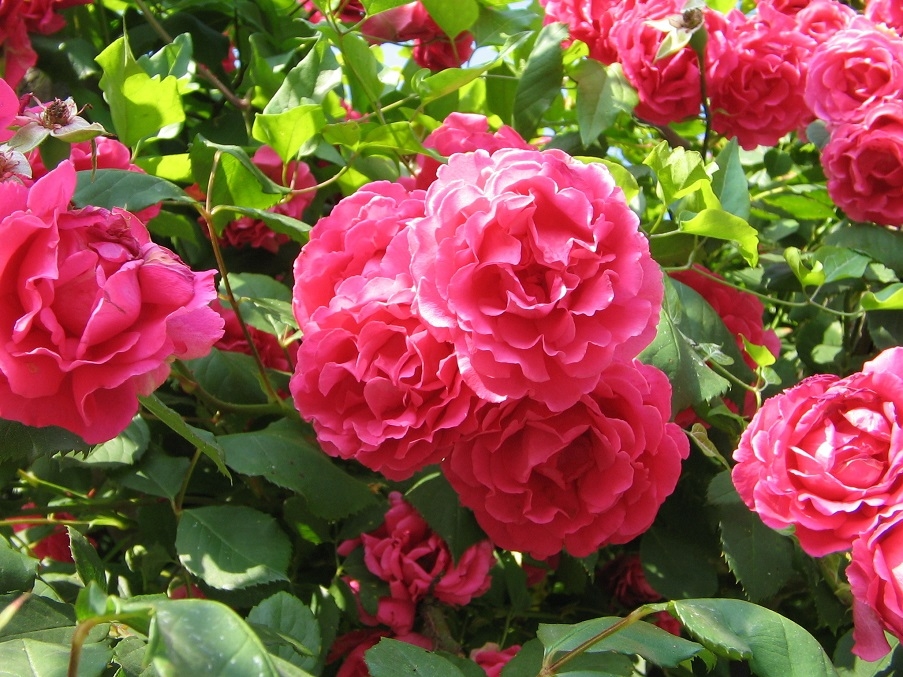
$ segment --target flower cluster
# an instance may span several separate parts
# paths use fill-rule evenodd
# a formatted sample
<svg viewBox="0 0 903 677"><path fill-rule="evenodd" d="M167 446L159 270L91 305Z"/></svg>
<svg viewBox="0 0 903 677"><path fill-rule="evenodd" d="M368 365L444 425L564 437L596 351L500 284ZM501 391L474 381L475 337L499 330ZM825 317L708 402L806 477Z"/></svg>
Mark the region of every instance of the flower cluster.
<svg viewBox="0 0 903 677"><path fill-rule="evenodd" d="M836 0L815 0L803 3L762 0L754 13L746 14L734 9L726 15L709 8L686 9L682 0L612 2L608 0L541 0L546 12L546 22L561 21L569 25L571 37L587 43L590 57L607 64L619 62L628 81L637 90L639 101L634 114L654 124L663 125L700 115L703 90L708 94L712 129L737 140L745 149L776 144L781 137L804 126L813 116L802 97L813 52L821 43L855 17L853 10ZM668 36L698 32L705 32L707 41L689 40L689 44L660 57L660 50Z"/></svg>
<svg viewBox="0 0 903 677"><path fill-rule="evenodd" d="M848 573L856 605L856 654L873 661L888 651L881 625L899 635L903 627L903 609L899 602L903 588L898 565L901 551L894 545L903 538L903 529L898 527L903 509L903 420L903 347L887 349L858 372L844 378L831 375L812 376L765 403L742 436L734 457L737 462L731 477L743 501L774 529L792 528L803 550L816 557L852 548L853 558Z"/></svg>
<svg viewBox="0 0 903 677"><path fill-rule="evenodd" d="M633 360L654 336L663 294L661 274L625 198L603 165L580 163L559 150L531 150L512 132L484 134L468 141L487 144L492 151L454 152L425 191L386 181L369 184L341 202L312 229L310 241L296 260L293 310L305 336L290 386L297 408L312 424L323 449L333 456L352 458L394 480L405 479L426 465L439 463L463 501L497 545L545 558L565 549L582 556L607 543L623 543L647 530L664 498L674 489L688 442L670 419L670 385L662 372ZM477 126L477 121L456 118L433 139L455 138L462 125ZM508 137L519 147L498 148Z"/></svg>

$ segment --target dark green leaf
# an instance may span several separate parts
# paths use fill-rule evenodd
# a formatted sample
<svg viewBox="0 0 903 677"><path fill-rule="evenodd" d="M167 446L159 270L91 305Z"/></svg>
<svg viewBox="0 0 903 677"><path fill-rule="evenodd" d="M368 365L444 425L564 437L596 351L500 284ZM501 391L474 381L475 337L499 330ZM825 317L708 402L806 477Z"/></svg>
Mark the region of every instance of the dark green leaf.
<svg viewBox="0 0 903 677"><path fill-rule="evenodd" d="M554 99L559 96L564 73L561 46L561 41L567 37L566 27L560 23L552 23L543 27L528 58L524 72L518 81L514 104L514 127L525 138L532 137L545 113Z"/></svg>
<svg viewBox="0 0 903 677"><path fill-rule="evenodd" d="M252 608L247 617L248 622L257 626L262 626L269 630L268 636L276 640L271 646L266 636L261 637L270 652L308 671L314 670L321 647L321 639L319 625L313 613L301 600L286 592L279 592Z"/></svg>
<svg viewBox="0 0 903 677"><path fill-rule="evenodd" d="M68 644L75 629L75 616L72 606L32 594L5 626L0 629L0 642L5 643L9 641L26 639L58 644ZM20 596L16 594L0 596L0 609L4 609Z"/></svg>
<svg viewBox="0 0 903 677"><path fill-rule="evenodd" d="M405 497L418 511L432 528L448 545L455 561L470 547L478 542L487 539L477 523L471 511L461 506L456 493L442 474L436 471L422 478L406 493Z"/></svg>
<svg viewBox="0 0 903 677"><path fill-rule="evenodd" d="M379 643L365 653L365 659L371 677L464 677L463 673L451 662L444 658L414 645L384 637Z"/></svg>
<svg viewBox="0 0 903 677"><path fill-rule="evenodd" d="M105 590L107 585L106 574L101 560L95 549L81 533L67 525L67 531L70 542L70 548L79 577L86 586L92 581Z"/></svg>
<svg viewBox="0 0 903 677"><path fill-rule="evenodd" d="M833 232L826 236L825 244L847 248L862 253L894 270L898 276L903 276L903 233L897 230L892 230L870 226L847 226Z"/></svg>
<svg viewBox="0 0 903 677"><path fill-rule="evenodd" d="M749 185L742 165L740 161L739 146L737 141L734 137L719 153L714 162L718 167L712 178L712 187L720 202L723 209L747 221L750 214L750 206Z"/></svg>
<svg viewBox="0 0 903 677"><path fill-rule="evenodd" d="M157 448L153 448L132 471L118 477L118 481L121 485L140 492L173 500L177 495L190 464L187 458L168 456Z"/></svg>
<svg viewBox="0 0 903 677"><path fill-rule="evenodd" d="M373 497L367 485L353 478L338 467L322 452L305 441L303 431L294 423L284 420L271 425L262 431L222 436L218 438L226 452L226 463L235 471L247 475L262 476L275 484L297 492L306 498L311 512L325 519L339 519L355 513L373 502Z"/></svg>
<svg viewBox="0 0 903 677"><path fill-rule="evenodd" d="M115 469L134 464L141 458L146 450L150 440L150 434L146 422L141 417L135 417L127 428L116 437L95 447L87 454L80 452L69 452L61 455L61 459L73 463L90 467Z"/></svg>
<svg viewBox="0 0 903 677"><path fill-rule="evenodd" d="M177 533L176 546L180 562L192 573L214 588L234 590L270 582L287 580L286 574L291 550L290 542L275 520L268 515L247 507L235 505L220 505L185 510L182 514Z"/></svg>
<svg viewBox="0 0 903 677"><path fill-rule="evenodd" d="M20 552L12 547L10 543L4 536L0 535L0 593L22 591L29 591L33 586L39 561Z"/></svg>
<svg viewBox="0 0 903 677"><path fill-rule="evenodd" d="M537 639L532 639L523 644L519 652L506 664L501 673L501 677L536 677L539 673L542 666L543 653L543 644Z"/></svg>

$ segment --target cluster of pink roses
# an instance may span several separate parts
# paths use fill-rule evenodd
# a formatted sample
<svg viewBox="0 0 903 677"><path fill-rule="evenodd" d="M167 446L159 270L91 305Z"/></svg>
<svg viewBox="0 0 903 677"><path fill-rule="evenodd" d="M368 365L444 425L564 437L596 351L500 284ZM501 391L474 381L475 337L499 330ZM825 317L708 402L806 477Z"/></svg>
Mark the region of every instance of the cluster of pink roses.
<svg viewBox="0 0 903 677"><path fill-rule="evenodd" d="M744 433L733 456L737 462L731 477L743 501L774 529L792 528L803 550L816 557L852 549L852 562L846 570L854 598L854 654L873 661L890 651L882 629L903 637L903 575L903 436L903 347L890 348L865 365L861 371L844 378L829 374L813 376L765 402Z"/></svg>
<svg viewBox="0 0 903 677"><path fill-rule="evenodd" d="M65 20L58 12L71 6L89 4L91 0L3 0L0 4L0 65L0 76L14 87L20 83L29 68L33 67L37 61L37 55L32 47L29 34L36 33L47 35L61 30L65 25Z"/></svg>
<svg viewBox="0 0 903 677"><path fill-rule="evenodd" d="M0 147L0 162L20 170L0 172L0 235L4 244L0 262L0 337L0 417L36 426L58 425L79 435L90 444L107 441L126 428L138 409L138 396L149 394L167 378L171 359L202 357L222 334L223 320L208 306L217 294L212 281L215 271L193 272L172 252L152 242L142 220L125 210L94 207L73 208L71 201L76 185L76 165L85 162L85 149L75 145L72 158L48 172L37 160L22 170L23 154ZM12 90L0 79L0 130L13 123L17 111L7 106ZM113 163L128 163L113 141L99 141Z"/></svg>
<svg viewBox="0 0 903 677"><path fill-rule="evenodd" d="M425 191L401 183L373 182L342 201L312 229L310 240L296 261L293 309L304 334L291 389L297 409L312 423L323 450L334 456L354 459L394 480L404 480L426 465L440 463L448 479L496 545L544 558L566 549L574 555L587 555L604 544L627 542L649 528L660 505L674 488L689 445L670 417L670 384L663 373L634 359L654 336L663 293L662 279L635 216L604 165L580 163L560 151L504 147L511 130L489 135L484 119L482 136L471 137L490 148L454 153ZM458 129L481 124L456 118L450 123Z"/></svg>
<svg viewBox="0 0 903 677"><path fill-rule="evenodd" d="M431 646L432 642L425 637L413 632L419 603L428 598L454 606L463 606L487 592L491 582L489 571L495 561L492 544L486 540L469 547L455 562L446 543L430 529L426 522L397 491L389 495L389 507L383 524L376 530L340 544L337 552L345 557L362 548L364 565L371 574L387 584L389 594L378 599L376 610L367 611L362 603L358 603L358 616L365 625L387 627L394 638L416 644L411 638L421 638ZM360 582L347 577L346 581L356 594L360 588ZM385 630L378 630L376 636L387 636Z"/></svg>
<svg viewBox="0 0 903 677"><path fill-rule="evenodd" d="M354 23L362 22L360 31L371 42L413 43L412 57L419 66L434 71L458 67L472 55L474 47L474 36L468 31L464 31L451 40L432 18L420 1L409 2L368 17L360 0L339 0L333 10L336 17L343 22ZM302 4L310 11L310 21L315 23L324 19L311 0L302 0Z"/></svg>

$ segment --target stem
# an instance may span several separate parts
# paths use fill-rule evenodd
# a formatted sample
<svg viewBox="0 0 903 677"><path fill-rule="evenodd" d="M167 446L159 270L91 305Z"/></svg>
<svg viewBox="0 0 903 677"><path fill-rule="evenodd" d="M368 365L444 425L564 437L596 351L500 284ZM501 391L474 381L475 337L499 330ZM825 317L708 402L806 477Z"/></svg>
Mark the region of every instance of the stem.
<svg viewBox="0 0 903 677"><path fill-rule="evenodd" d="M18 470L17 474L20 479L32 486L38 488L47 488L68 498L75 497L87 501L91 499L88 495L80 493L68 488L50 482L40 478L28 471Z"/></svg>
<svg viewBox="0 0 903 677"><path fill-rule="evenodd" d="M174 499L172 505L174 512L178 518L181 513L184 500L187 492L191 477L203 453L200 449L196 449L189 466L184 476L178 493Z"/></svg>
<svg viewBox="0 0 903 677"><path fill-rule="evenodd" d="M128 613L130 614L110 615L106 615L94 617L78 623L72 637L70 656L67 672L67 677L78 677L78 669L82 647L88 635L93 628L100 624L145 617L144 613Z"/></svg>
<svg viewBox="0 0 903 677"><path fill-rule="evenodd" d="M705 66L704 51L700 50L694 50L696 52L700 78L700 86L701 100L705 122L705 129L701 154L704 160L707 158L712 131L712 118L711 111L709 106L705 73Z"/></svg>
<svg viewBox="0 0 903 677"><path fill-rule="evenodd" d="M272 403L260 404L239 404L227 402L218 398L204 389L195 379L192 373L182 361L176 359L173 364L173 370L178 373L174 375L183 385L187 385L190 392L212 408L218 411L226 411L253 416L259 416L282 413L284 409L281 404L277 405Z"/></svg>

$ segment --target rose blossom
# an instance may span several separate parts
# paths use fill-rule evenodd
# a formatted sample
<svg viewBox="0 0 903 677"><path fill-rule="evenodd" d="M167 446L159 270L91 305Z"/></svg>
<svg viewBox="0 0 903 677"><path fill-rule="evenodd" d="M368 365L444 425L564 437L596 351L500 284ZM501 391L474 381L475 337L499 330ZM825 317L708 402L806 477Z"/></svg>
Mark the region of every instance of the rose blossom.
<svg viewBox="0 0 903 677"><path fill-rule="evenodd" d="M380 181L365 185L338 203L329 215L319 220L311 230L309 242L303 247L294 265L293 311L300 326L306 333L317 326L307 327L317 310L328 306L346 280L357 276L400 275L409 280L409 254L399 241L392 250L401 259L395 262L388 252L389 244L412 219L423 215L424 192L420 191L409 191L403 184Z"/></svg>
<svg viewBox="0 0 903 677"><path fill-rule="evenodd" d="M903 35L903 5L897 0L867 0L864 14L868 18L877 23L882 23L893 29L899 34Z"/></svg>
<svg viewBox="0 0 903 677"><path fill-rule="evenodd" d="M414 645L429 650L435 649L433 640L414 632L393 634L383 630L368 630L353 631L337 638L331 648L326 661L328 665L344 657L342 665L336 673L336 677L369 677L370 673L365 660L365 652L373 647L384 637Z"/></svg>
<svg viewBox="0 0 903 677"><path fill-rule="evenodd" d="M868 20L860 18L852 22L849 27L838 32L813 53L805 90L805 100L813 113L830 124L862 121L868 112L871 104L879 100L903 97L903 39L879 29Z"/></svg>
<svg viewBox="0 0 903 677"><path fill-rule="evenodd" d="M876 661L888 654L891 648L885 636L885 629L898 638L903 637L903 554L903 511L898 504L889 515L881 517L870 530L863 533L852 545L852 560L846 571L853 597L854 645L852 653L867 661Z"/></svg>
<svg viewBox="0 0 903 677"><path fill-rule="evenodd" d="M137 396L149 394L168 377L170 359L202 357L222 334L223 320L207 306L216 294L212 281L215 270L195 274L170 251L151 242L145 227L129 212L91 207L70 211L69 202L75 187L75 171L68 160L28 188L16 182L0 183L0 232L4 243L0 282L5 298L0 307L0 333L6 337L0 353L0 416L35 426L57 425L80 435L88 443L106 442L123 430L138 410Z"/></svg>
<svg viewBox="0 0 903 677"><path fill-rule="evenodd" d="M613 364L604 372L595 389L563 412L554 412L533 399L508 400L500 404L487 404L475 413L478 432L459 442L441 467L464 505L473 510L479 523L497 546L544 558L566 549L572 556L584 557L603 545L625 543L649 529L662 502L673 491L689 449L686 437L669 419L671 390L667 377L658 369L637 362Z"/></svg>
<svg viewBox="0 0 903 677"><path fill-rule="evenodd" d="M812 118L803 98L807 65L812 51L816 45L815 40L799 31L794 18L776 11L768 5L761 5L757 16L747 17L735 9L730 12L725 30L710 33L707 45L707 84L712 114L712 125L715 130L730 137L735 137L744 149L750 150L759 145L775 145L786 134L802 126Z"/></svg>
<svg viewBox="0 0 903 677"><path fill-rule="evenodd" d="M37 62L37 54L32 47L25 22L18 13L18 3L8 3L0 2L0 64L3 64L2 77L10 86L17 87L21 82L29 68L33 67Z"/></svg>
<svg viewBox="0 0 903 677"><path fill-rule="evenodd" d="M512 148L531 149L530 145L511 127L504 125L492 134L489 130L489 121L484 115L451 112L440 126L429 134L423 141L423 146L428 149L433 149L440 154L447 157L455 153L472 151L482 149L490 153L503 148ZM435 181L440 164L437 160L425 155L418 155L417 160L419 170L415 182L416 188L425 190Z"/></svg>
<svg viewBox="0 0 903 677"><path fill-rule="evenodd" d="M903 226L903 103L895 99L869 106L861 123L841 124L832 129L829 141L823 149L821 160L827 179L828 192L833 201L852 219L858 221L872 221L879 224L898 227Z"/></svg>
<svg viewBox="0 0 903 677"><path fill-rule="evenodd" d="M881 512L903 501L903 447L897 412L903 411L903 348L890 348L865 365L862 371L842 379L833 375L815 375L765 402L741 437L735 456L732 480L745 504L758 513L763 522L774 529L793 528L803 550L816 557L847 549L858 536L870 529Z"/></svg>
<svg viewBox="0 0 903 677"><path fill-rule="evenodd" d="M606 64L611 64L618 60L617 50L610 37L611 29L622 13L632 8L638 0L540 0L540 4L545 8L544 23L562 22L568 25L570 37L583 42L589 47L589 57Z"/></svg>
<svg viewBox="0 0 903 677"><path fill-rule="evenodd" d="M520 645L513 645L505 649L501 649L498 644L492 642L488 642L481 647L470 652L470 659L479 665L484 671L488 677L499 677L504 666L517 654L521 647Z"/></svg>
<svg viewBox="0 0 903 677"><path fill-rule="evenodd" d="M539 399L555 410L564 410L593 388L603 368L615 359L633 358L653 339L663 293L661 271L649 255L648 242L638 227L638 220L604 165L584 164L557 150L501 149L491 156L483 150L451 156L427 192L425 216L413 224L414 251L411 266L416 287L416 311L440 339L454 342L462 377L481 398L497 402L528 396Z"/></svg>
<svg viewBox="0 0 903 677"><path fill-rule="evenodd" d="M474 50L474 38L472 33L465 31L457 35L452 42L444 33L438 33L430 39L421 38L416 41L412 51L412 57L417 65L435 72L450 68L455 68L459 67L470 58Z"/></svg>
<svg viewBox="0 0 903 677"><path fill-rule="evenodd" d="M812 38L820 46L839 31L847 27L858 15L852 8L836 0L813 0L810 4L801 10L796 16L796 21L800 31Z"/></svg>
<svg viewBox="0 0 903 677"><path fill-rule="evenodd" d="M62 524L55 524L50 527L50 532L28 547L35 558L42 559L48 558L55 561L65 563L73 563L73 559L70 544L70 539L66 527ZM18 523L13 526L13 533L19 533L31 529L40 529L45 528L49 525L38 523ZM65 511L49 513L46 518L54 520L76 520L75 516ZM37 514L21 515L22 518L39 518L44 519L45 515ZM23 505L22 509L36 508L35 504L30 502ZM96 546L95 539L88 535L87 540Z"/></svg>
<svg viewBox="0 0 903 677"><path fill-rule="evenodd" d="M19 101L15 92L5 80L0 79L0 142L6 141L11 138L14 132L8 129L18 115L19 107Z"/></svg>

